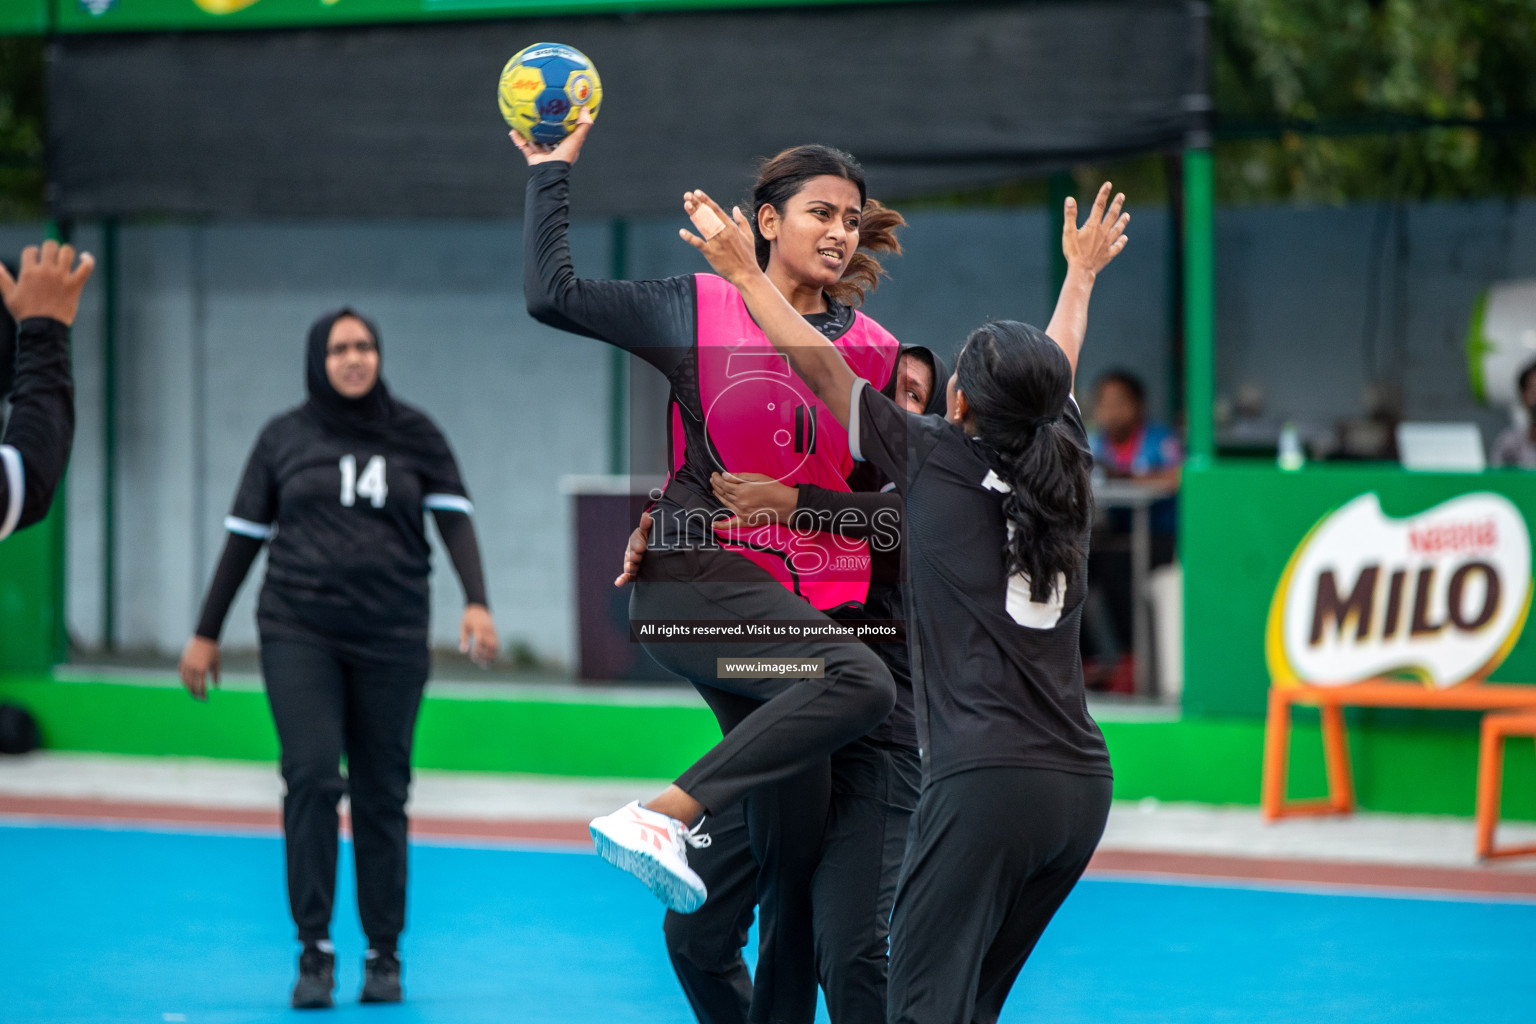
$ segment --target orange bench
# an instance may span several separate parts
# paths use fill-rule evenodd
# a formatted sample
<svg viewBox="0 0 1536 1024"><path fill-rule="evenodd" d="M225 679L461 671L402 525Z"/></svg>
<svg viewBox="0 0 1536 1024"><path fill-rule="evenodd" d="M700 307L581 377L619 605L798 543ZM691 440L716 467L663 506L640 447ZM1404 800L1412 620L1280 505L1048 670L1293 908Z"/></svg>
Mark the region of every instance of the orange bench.
<svg viewBox="0 0 1536 1024"><path fill-rule="evenodd" d="M1509 736L1536 737L1536 711L1486 714L1483 720L1480 744L1477 801L1477 855L1482 859L1536 854L1536 844L1495 849L1494 836L1500 812L1504 741Z"/></svg>
<svg viewBox="0 0 1536 1024"><path fill-rule="evenodd" d="M1530 711L1520 718L1536 718L1536 685L1471 682L1437 689L1410 682L1369 681L1337 686L1300 685L1272 686L1269 692L1261 798L1263 818L1273 821L1284 817L1351 813L1356 807L1343 707L1354 706L1480 711ZM1320 711L1328 792L1327 798L1295 801L1286 800L1292 708L1298 705L1317 707ZM1488 742L1485 738L1480 759L1480 777L1487 772ZM1497 816L1496 789L1492 812Z"/></svg>

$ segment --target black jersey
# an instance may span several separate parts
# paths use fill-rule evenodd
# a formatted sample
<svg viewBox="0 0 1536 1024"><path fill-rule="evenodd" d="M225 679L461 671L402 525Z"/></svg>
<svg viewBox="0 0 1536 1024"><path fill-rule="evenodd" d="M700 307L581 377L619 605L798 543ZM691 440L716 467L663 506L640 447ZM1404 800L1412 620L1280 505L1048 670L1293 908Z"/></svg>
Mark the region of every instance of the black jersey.
<svg viewBox="0 0 1536 1024"><path fill-rule="evenodd" d="M248 461L226 528L234 534L270 541L268 568L258 604L258 623L264 640L318 636L376 654L382 645L425 645L428 638L430 550L424 519L425 510L473 511L448 442L423 414L397 403L426 424L416 426L409 444L342 436L326 428L310 408L302 406L276 417L264 427Z"/></svg>
<svg viewBox="0 0 1536 1024"><path fill-rule="evenodd" d="M68 349L69 328L57 319L39 317L23 320L17 327L11 409L4 433L0 438L0 539L45 517L66 467L74 433L75 415ZM9 360L8 345L0 358Z"/></svg>
<svg viewBox="0 0 1536 1024"><path fill-rule="evenodd" d="M1103 736L1087 711L1079 649L1082 607L1087 585L1086 560L1071 580L1061 580L1048 603L1031 602L1028 582L1020 575L1009 576L1003 554L1008 525L1001 504L1007 485L998 478L983 446L941 416L909 414L863 381L855 382L849 432L855 456L873 463L894 480L904 497L912 671L925 778L934 779L979 767L1013 766L1054 769L1092 775L1111 774ZM1074 400L1063 417L1076 442L1086 453L1089 441ZM1083 523L1085 551L1089 524Z"/></svg>

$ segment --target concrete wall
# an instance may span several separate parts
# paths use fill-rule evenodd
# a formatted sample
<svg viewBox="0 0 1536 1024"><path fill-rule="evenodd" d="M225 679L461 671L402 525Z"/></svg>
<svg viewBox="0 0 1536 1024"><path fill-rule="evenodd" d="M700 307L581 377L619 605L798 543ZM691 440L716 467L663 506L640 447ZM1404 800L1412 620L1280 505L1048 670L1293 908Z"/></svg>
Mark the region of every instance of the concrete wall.
<svg viewBox="0 0 1536 1024"><path fill-rule="evenodd" d="M612 360L605 345L542 328L523 312L519 223L405 222L124 226L120 235L117 632L120 645L172 653L185 641L222 541L221 522L249 447L265 419L302 399L302 345L307 324L322 311L348 302L376 317L383 335L386 377L397 394L432 413L454 444L476 502L493 603L503 634L560 663L573 661L570 512L558 478L607 471ZM1218 392L1229 395L1245 381L1264 386L1269 417L1319 425L1358 413L1365 382L1384 377L1401 385L1409 418L1479 419L1489 437L1505 417L1472 405L1462 347L1475 295L1493 279L1536 275L1536 202L1410 206L1400 218L1377 207L1306 210L1263 208L1222 211L1218 217ZM989 316L1044 322L1049 318L1048 258L1056 221L1036 210L916 211L904 239L908 251L865 309L903 339L953 354L970 328ZM1101 280L1080 375L1085 384L1109 366L1126 366L1145 377L1156 415L1168 410L1168 216L1155 208L1135 210L1130 250ZM100 283L92 285L75 332L80 424L69 487L69 618L76 641L90 647L101 641L102 417ZM702 269L696 254L677 241L671 220L629 225L627 276L654 277ZM572 233L578 272L602 277L611 267L609 226L584 222ZM442 554L436 558L434 621L437 642L453 642L461 595ZM666 391L651 370L630 370L633 422L659 411ZM230 617L228 644L253 645L254 574ZM40 225L0 225L0 252L11 253L41 233ZM77 240L99 249L99 230L84 228Z"/></svg>

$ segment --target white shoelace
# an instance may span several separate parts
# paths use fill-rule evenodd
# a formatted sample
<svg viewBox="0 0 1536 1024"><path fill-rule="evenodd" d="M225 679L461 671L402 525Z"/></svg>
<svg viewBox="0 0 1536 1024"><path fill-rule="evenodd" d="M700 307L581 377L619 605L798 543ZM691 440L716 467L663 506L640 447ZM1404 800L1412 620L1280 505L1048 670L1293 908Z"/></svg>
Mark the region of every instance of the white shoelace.
<svg viewBox="0 0 1536 1024"><path fill-rule="evenodd" d="M707 848L713 843L710 834L700 832L705 820L701 819L699 823L691 829L681 829L681 836L690 847L697 848Z"/></svg>

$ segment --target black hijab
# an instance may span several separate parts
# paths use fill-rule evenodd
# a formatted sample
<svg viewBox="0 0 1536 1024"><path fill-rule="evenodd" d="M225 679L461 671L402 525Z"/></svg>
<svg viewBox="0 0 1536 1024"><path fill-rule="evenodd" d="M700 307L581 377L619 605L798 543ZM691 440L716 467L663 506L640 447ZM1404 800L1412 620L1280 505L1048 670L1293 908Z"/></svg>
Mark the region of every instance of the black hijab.
<svg viewBox="0 0 1536 1024"><path fill-rule="evenodd" d="M423 413L393 397L382 377L382 350L378 328L374 322L348 306L318 318L309 330L306 357L306 388L308 395L304 408L334 435L374 444L388 442L393 446L430 457L439 457L447 448L437 428ZM325 371L329 337L336 322L345 317L357 319L366 327L380 355L379 376L370 392L357 398L348 398L335 389Z"/></svg>
<svg viewBox="0 0 1536 1024"><path fill-rule="evenodd" d="M911 355L927 364L932 372L932 384L927 404L923 411L924 415L935 415L944 416L946 412L946 391L950 372L940 357L929 348L919 345L901 346L901 356Z"/></svg>

